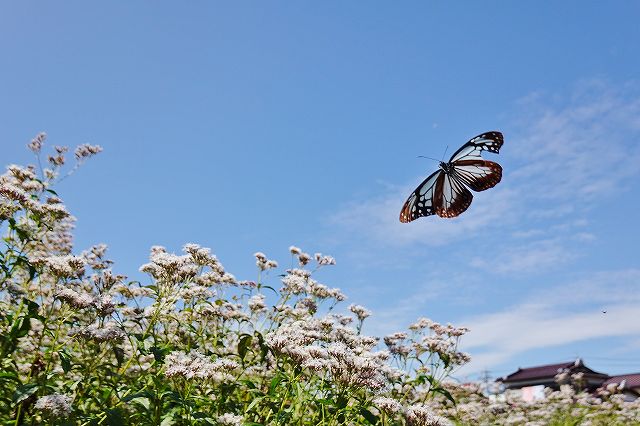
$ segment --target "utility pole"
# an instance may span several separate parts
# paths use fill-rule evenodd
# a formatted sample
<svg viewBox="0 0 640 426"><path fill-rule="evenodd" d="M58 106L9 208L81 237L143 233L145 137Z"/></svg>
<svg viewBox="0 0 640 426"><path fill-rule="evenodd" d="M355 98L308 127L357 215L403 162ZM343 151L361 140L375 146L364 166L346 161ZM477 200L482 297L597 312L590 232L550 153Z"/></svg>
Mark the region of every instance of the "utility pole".
<svg viewBox="0 0 640 426"><path fill-rule="evenodd" d="M490 391L490 385L492 377L489 370L485 368L480 374L480 388L483 394L487 395L490 393L494 393Z"/></svg>

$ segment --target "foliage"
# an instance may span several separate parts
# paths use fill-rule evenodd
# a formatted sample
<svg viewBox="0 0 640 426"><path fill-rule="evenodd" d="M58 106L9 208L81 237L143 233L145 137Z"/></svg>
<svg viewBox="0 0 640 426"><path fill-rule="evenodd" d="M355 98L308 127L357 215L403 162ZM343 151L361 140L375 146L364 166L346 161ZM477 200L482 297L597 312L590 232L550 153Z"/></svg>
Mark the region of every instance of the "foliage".
<svg viewBox="0 0 640 426"><path fill-rule="evenodd" d="M333 258L318 253L313 257L291 246L292 267L276 277L277 263L256 252L257 281L237 281L208 249L188 243L180 256L159 247L151 248L150 261L139 269L149 277L140 283L113 272L103 244L74 255L72 240L73 219L53 188L66 162L66 147L55 147L44 169L40 157L45 135L39 135L28 145L38 158L38 168L11 165L0 179L0 228L4 234L0 260L0 421L4 424L155 424L251 425L302 424L325 425L350 424L448 424L447 420L437 416L426 406L427 401L454 401L442 383L446 377L469 357L457 350L458 340L467 330L422 319L405 332L385 337L388 350L378 350L379 339L361 334L363 322L370 314L363 306L351 305L349 315L337 313L346 296L338 289L328 287L313 279L317 270L336 263ZM76 163L72 172L87 158L101 151L100 147L84 145L75 150Z"/></svg>

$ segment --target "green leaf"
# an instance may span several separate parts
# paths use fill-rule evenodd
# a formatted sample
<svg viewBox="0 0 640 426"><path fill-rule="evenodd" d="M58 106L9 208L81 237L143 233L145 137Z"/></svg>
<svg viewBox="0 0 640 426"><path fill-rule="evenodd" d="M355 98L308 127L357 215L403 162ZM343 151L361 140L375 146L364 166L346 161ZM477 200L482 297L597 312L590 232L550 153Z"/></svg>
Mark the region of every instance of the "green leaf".
<svg viewBox="0 0 640 426"><path fill-rule="evenodd" d="M451 363L451 358L449 354L444 353L440 353L439 356L442 361L443 361L445 369L446 368L448 368Z"/></svg>
<svg viewBox="0 0 640 426"><path fill-rule="evenodd" d="M124 360L125 353L123 348L113 345L113 350L118 366L121 366Z"/></svg>
<svg viewBox="0 0 640 426"><path fill-rule="evenodd" d="M71 358L69 354L67 354L65 350L61 350L57 352L60 358L62 368L65 373L71 370L72 367Z"/></svg>
<svg viewBox="0 0 640 426"><path fill-rule="evenodd" d="M241 359L244 360L246 356L247 352L248 345L251 344L252 340L252 336L248 334L242 334L238 343L238 353Z"/></svg>
<svg viewBox="0 0 640 426"><path fill-rule="evenodd" d="M169 351L169 349L165 347L166 348L162 348L157 346L151 346L150 351L153 355L156 362L163 362L166 355Z"/></svg>
<svg viewBox="0 0 640 426"><path fill-rule="evenodd" d="M35 393L38 389L38 384L30 383L31 384L21 385L17 387L12 396L12 401L17 404L21 402L29 397Z"/></svg>
<svg viewBox="0 0 640 426"><path fill-rule="evenodd" d="M245 413L248 412L265 398L265 396L260 396L262 397L257 397L253 399L251 403L246 407L244 411Z"/></svg>
<svg viewBox="0 0 640 426"><path fill-rule="evenodd" d="M29 274L29 281L33 281L37 273L37 271L35 267L30 263L28 263L27 266Z"/></svg>
<svg viewBox="0 0 640 426"><path fill-rule="evenodd" d="M336 405L338 409L342 409L346 407L348 403L349 399L341 395L341 396L338 397L336 401Z"/></svg>
<svg viewBox="0 0 640 426"><path fill-rule="evenodd" d="M275 377L271 380L269 388L269 395L273 395L275 394L275 390L277 387L285 378L280 372L278 372Z"/></svg>
<svg viewBox="0 0 640 426"><path fill-rule="evenodd" d="M14 372L1 372L0 375L0 381L8 381L6 382L14 381L20 383L20 381L16 373Z"/></svg>
<svg viewBox="0 0 640 426"><path fill-rule="evenodd" d="M258 340L258 343L260 347L261 351L261 361L264 361L270 349L265 343L265 341L263 336L260 332L256 331L255 330L254 335Z"/></svg>
<svg viewBox="0 0 640 426"><path fill-rule="evenodd" d="M150 401L148 398L144 397L136 397L128 400L127 402L131 404L135 404L139 405L143 407L147 410L149 410L150 406Z"/></svg>
<svg viewBox="0 0 640 426"><path fill-rule="evenodd" d="M264 288L272 290L276 295L279 295L279 292L277 290L270 286L266 285L262 285L261 288Z"/></svg>
<svg viewBox="0 0 640 426"><path fill-rule="evenodd" d="M456 401L455 400L449 391L441 387L437 387L439 388L435 388L433 391L441 394L444 396L455 405L456 405Z"/></svg>
<svg viewBox="0 0 640 426"><path fill-rule="evenodd" d="M26 298L22 299L26 305L27 305L29 318L30 317L38 318L39 317L38 313L40 306L40 305L33 301Z"/></svg>
<svg viewBox="0 0 640 426"><path fill-rule="evenodd" d="M367 421L373 425L377 424L379 420L379 417L370 412L369 410L363 407L362 409L361 407L360 413Z"/></svg>
<svg viewBox="0 0 640 426"><path fill-rule="evenodd" d="M172 416L168 416L164 418L163 417L161 424L160 422L160 426L171 426L175 424L176 423Z"/></svg>
<svg viewBox="0 0 640 426"><path fill-rule="evenodd" d="M125 420L123 414L122 409L118 408L113 408L115 409L110 409L106 412L107 416L107 424L110 426L125 426Z"/></svg>
<svg viewBox="0 0 640 426"><path fill-rule="evenodd" d="M201 422L208 424L215 425L219 424L215 421L215 420L208 416L211 414L209 414L199 411L192 414L192 417L198 421Z"/></svg>

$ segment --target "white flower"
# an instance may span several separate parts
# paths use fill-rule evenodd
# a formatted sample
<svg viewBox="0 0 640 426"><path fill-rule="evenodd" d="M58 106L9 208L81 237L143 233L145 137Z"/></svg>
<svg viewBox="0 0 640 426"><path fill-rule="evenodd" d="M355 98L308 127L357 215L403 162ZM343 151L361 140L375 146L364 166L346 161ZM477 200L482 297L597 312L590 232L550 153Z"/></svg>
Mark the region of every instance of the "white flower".
<svg viewBox="0 0 640 426"><path fill-rule="evenodd" d="M292 245L292 246L289 247L289 250L292 255L300 255L302 253L300 248L297 247Z"/></svg>
<svg viewBox="0 0 640 426"><path fill-rule="evenodd" d="M83 161L83 160L99 153L104 149L100 145L96 145L83 144L78 146L75 150L75 156L78 161Z"/></svg>
<svg viewBox="0 0 640 426"><path fill-rule="evenodd" d="M377 406L382 410L388 413L394 414L402 411L403 409L402 404L396 400L391 398L385 397L378 397L373 400L373 403Z"/></svg>
<svg viewBox="0 0 640 426"><path fill-rule="evenodd" d="M51 394L39 398L35 404L35 408L53 416L60 417L66 417L72 412L71 401L71 397L63 394Z"/></svg>
<svg viewBox="0 0 640 426"><path fill-rule="evenodd" d="M266 309L265 302L265 296L261 294L259 294L251 297L248 302L248 305L251 310L255 312L263 311Z"/></svg>
<svg viewBox="0 0 640 426"><path fill-rule="evenodd" d="M40 132L27 146L30 150L37 154L41 151L42 146L47 137L46 133L42 132Z"/></svg>
<svg viewBox="0 0 640 426"><path fill-rule="evenodd" d="M261 252L258 252L254 253L254 257L256 257L256 264L261 271L267 270L270 269L275 268L278 266L277 262L272 260L268 260L265 254Z"/></svg>
<svg viewBox="0 0 640 426"><path fill-rule="evenodd" d="M93 324L76 333L75 334L89 340L93 340L97 342L116 341L122 341L126 336L125 332L115 322L108 322L101 326Z"/></svg>
<svg viewBox="0 0 640 426"><path fill-rule="evenodd" d="M363 320L371 315L371 311L367 310L365 307L358 305L352 304L349 306L349 310L357 316L360 321L364 321Z"/></svg>
<svg viewBox="0 0 640 426"><path fill-rule="evenodd" d="M228 426L241 426L243 422L243 417L241 416L235 415L231 413L226 413L218 417L218 422L223 425Z"/></svg>
<svg viewBox="0 0 640 426"><path fill-rule="evenodd" d="M51 256L39 259L34 259L32 263L46 266L52 274L60 278L78 278L84 275L85 269L85 262L83 258L70 255L65 255L61 256Z"/></svg>
<svg viewBox="0 0 640 426"><path fill-rule="evenodd" d="M407 419L411 425L422 426L448 426L452 424L449 420L434 414L432 410L426 406L422 404L411 405L407 410Z"/></svg>
<svg viewBox="0 0 640 426"><path fill-rule="evenodd" d="M235 361L224 359L220 359L213 361L207 356L197 351L193 350L188 353L180 351L175 351L168 354L165 358L165 363L166 367L165 374L168 377L173 377L180 376L189 379L211 379L217 382L230 381L235 378L229 372L239 367Z"/></svg>
<svg viewBox="0 0 640 426"><path fill-rule="evenodd" d="M315 253L314 257L319 266L330 265L335 265L336 263L335 259L331 256L323 255L320 253Z"/></svg>

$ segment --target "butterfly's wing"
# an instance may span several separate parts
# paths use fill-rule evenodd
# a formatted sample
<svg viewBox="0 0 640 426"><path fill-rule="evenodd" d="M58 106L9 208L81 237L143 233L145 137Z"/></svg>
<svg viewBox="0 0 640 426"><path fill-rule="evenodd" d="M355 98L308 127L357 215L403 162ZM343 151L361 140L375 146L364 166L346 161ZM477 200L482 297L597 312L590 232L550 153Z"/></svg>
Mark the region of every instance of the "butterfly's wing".
<svg viewBox="0 0 640 426"><path fill-rule="evenodd" d="M442 176L436 182L434 194L434 198L435 211L438 216L445 218L452 218L457 216L464 212L471 204L473 196L460 180L456 178L453 174L448 174L442 173Z"/></svg>
<svg viewBox="0 0 640 426"><path fill-rule="evenodd" d="M442 217L450 218L458 216L468 208L473 198L472 194L464 186L461 181L450 175L446 174L441 170L438 170L425 179L416 189L406 201L400 213L400 222L406 223L414 220L420 217L436 214Z"/></svg>
<svg viewBox="0 0 640 426"><path fill-rule="evenodd" d="M454 153L448 163L454 163L460 160L482 160L481 154L482 151L488 151L492 153L498 153L504 141L502 133L497 131L493 131L484 133L473 138L466 143Z"/></svg>
<svg viewBox="0 0 640 426"><path fill-rule="evenodd" d="M499 164L492 161L470 159L472 160L458 160L452 163L453 169L451 174L453 178L465 184L475 191L483 191L492 187L501 181L502 173L502 168Z"/></svg>
<svg viewBox="0 0 640 426"><path fill-rule="evenodd" d="M425 179L414 191L409 197L405 203L400 213L400 222L407 223L423 216L427 216L435 214L434 198L436 183L444 173L442 170L438 170Z"/></svg>
<svg viewBox="0 0 640 426"><path fill-rule="evenodd" d="M502 167L498 164L492 161L484 160L481 156L482 151L488 151L497 154L504 141L502 133L495 131L484 133L473 138L466 143L452 155L450 162L453 170L451 174L453 178L465 184L475 191L482 191L491 188L501 181L502 174Z"/></svg>

